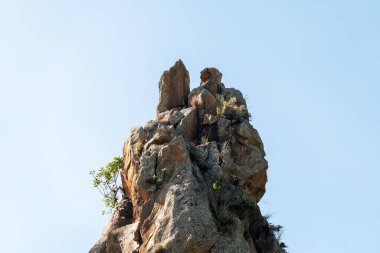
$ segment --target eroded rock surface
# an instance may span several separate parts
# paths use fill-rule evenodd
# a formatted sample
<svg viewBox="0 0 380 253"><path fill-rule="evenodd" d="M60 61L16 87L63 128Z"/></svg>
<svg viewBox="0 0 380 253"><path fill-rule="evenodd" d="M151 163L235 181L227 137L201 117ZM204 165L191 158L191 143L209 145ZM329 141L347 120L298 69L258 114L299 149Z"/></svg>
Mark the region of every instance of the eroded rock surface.
<svg viewBox="0 0 380 253"><path fill-rule="evenodd" d="M121 173L124 192L126 196L112 216L100 239L90 251L92 253L134 252L217 253L239 252L270 253L279 253L283 252L276 238L263 217L257 204L265 193L268 166L262 141L257 131L250 123L245 99L240 91L232 88L226 88L221 82L222 74L215 68L206 68L201 73L201 85L190 92L189 87L189 73L180 59L170 70L164 72L160 81L160 96L156 119L148 122L144 127L134 130L124 144L124 166Z"/></svg>
<svg viewBox="0 0 380 253"><path fill-rule="evenodd" d="M159 82L159 103L157 107L157 111L158 113L166 111L174 108L186 106L187 104L188 95L190 91L189 84L190 80L189 78L189 74L185 66L181 60L178 60L173 67L163 73Z"/></svg>

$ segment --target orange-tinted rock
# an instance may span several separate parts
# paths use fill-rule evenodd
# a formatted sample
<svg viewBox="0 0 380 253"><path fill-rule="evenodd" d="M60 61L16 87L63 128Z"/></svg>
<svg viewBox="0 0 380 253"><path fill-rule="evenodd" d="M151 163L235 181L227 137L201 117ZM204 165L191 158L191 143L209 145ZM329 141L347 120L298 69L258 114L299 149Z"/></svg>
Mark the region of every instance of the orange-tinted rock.
<svg viewBox="0 0 380 253"><path fill-rule="evenodd" d="M174 169L175 166L180 165L180 166L184 164L184 162L188 159L188 155L186 146L184 145L184 141L182 137L176 137L176 138L166 145L161 149L158 155L160 167L163 167L170 170Z"/></svg>
<svg viewBox="0 0 380 253"><path fill-rule="evenodd" d="M267 167L265 168L260 170L255 173L249 178L246 181L244 185L245 191L250 195L254 196L256 200L256 202L259 202L262 197L265 193L265 187L267 180Z"/></svg>
<svg viewBox="0 0 380 253"><path fill-rule="evenodd" d="M139 169L139 153L142 151L136 149L141 149L145 141L146 134L143 128L140 128L137 130L125 141L123 151L124 160L123 164L124 164L123 168L121 172L121 177L123 188L126 194L132 202L132 203L136 207L138 199L138 195L136 191L135 184Z"/></svg>
<svg viewBox="0 0 380 253"><path fill-rule="evenodd" d="M185 66L181 60L178 60L173 67L163 73L159 82L159 103L157 107L157 112L160 113L174 108L186 106L188 102L187 99L190 92L189 81L190 83L189 74Z"/></svg>

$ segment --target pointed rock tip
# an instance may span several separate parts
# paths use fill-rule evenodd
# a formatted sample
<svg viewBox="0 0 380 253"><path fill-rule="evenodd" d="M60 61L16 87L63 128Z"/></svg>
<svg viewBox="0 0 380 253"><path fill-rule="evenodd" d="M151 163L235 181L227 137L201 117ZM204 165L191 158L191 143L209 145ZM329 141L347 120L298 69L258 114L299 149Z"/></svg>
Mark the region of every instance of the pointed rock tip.
<svg viewBox="0 0 380 253"><path fill-rule="evenodd" d="M160 79L159 84L159 103L157 107L157 113L159 113L175 108L187 106L188 102L188 96L190 92L190 88L189 83L190 81L189 74L186 68L181 59L180 59L168 70L164 71Z"/></svg>
<svg viewBox="0 0 380 253"><path fill-rule="evenodd" d="M186 69L186 67L182 60L180 59L178 59L173 66L174 67L178 68L182 68Z"/></svg>

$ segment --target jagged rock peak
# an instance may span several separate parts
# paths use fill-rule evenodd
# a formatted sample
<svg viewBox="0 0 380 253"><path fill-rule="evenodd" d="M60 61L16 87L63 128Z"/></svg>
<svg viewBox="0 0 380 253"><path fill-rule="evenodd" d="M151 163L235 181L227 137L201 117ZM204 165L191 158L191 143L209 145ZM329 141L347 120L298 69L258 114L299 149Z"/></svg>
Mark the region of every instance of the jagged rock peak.
<svg viewBox="0 0 380 253"><path fill-rule="evenodd" d="M171 68L163 73L160 79L159 84L159 103L157 107L157 111L158 113L166 111L178 107L187 106L187 98L190 91L189 81L190 82L189 74L184 64L180 59Z"/></svg>
<svg viewBox="0 0 380 253"><path fill-rule="evenodd" d="M113 214L99 241L90 251L92 253L137 252L157 253L161 252L174 253L246 253L283 253L279 243L257 204L265 193L268 166L262 141L256 129L252 127L245 100L240 91L232 88L226 88L221 82L222 75L217 68L206 68L200 73L201 84L190 92L189 87L189 75L183 62L179 60L168 70L163 73L159 83L160 95L156 119L148 122L145 126L134 130L124 143L123 156L122 182L125 198Z"/></svg>

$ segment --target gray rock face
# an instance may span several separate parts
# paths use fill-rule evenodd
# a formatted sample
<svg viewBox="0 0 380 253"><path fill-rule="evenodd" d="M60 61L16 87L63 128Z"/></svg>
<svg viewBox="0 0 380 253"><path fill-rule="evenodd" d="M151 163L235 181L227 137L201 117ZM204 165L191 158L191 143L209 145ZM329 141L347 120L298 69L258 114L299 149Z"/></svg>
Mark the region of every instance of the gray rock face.
<svg viewBox="0 0 380 253"><path fill-rule="evenodd" d="M216 115L217 109L217 101L214 95L212 95L210 91L202 86L200 86L192 91L189 95L189 105L193 106L198 108L200 113L200 119L202 119L203 115L206 114Z"/></svg>
<svg viewBox="0 0 380 253"><path fill-rule="evenodd" d="M227 118L218 107L222 106L220 101L236 100L237 106L247 105L240 91L225 87L221 82L222 74L215 68L207 68L201 72L201 85L188 93L189 77L183 64L180 60L168 71L164 72L160 82L160 98L157 119L134 131L124 144L124 166L121 172L124 192L126 196L112 216L100 239L90 251L91 253L138 252L157 253L161 252L174 253L238 253L279 253L283 252L267 221L262 216L257 204L265 192L268 164L265 158L264 146L258 133L247 120L241 117ZM233 105L229 110L236 110ZM229 115L239 115L234 112Z"/></svg>
<svg viewBox="0 0 380 253"><path fill-rule="evenodd" d="M101 238L97 242L90 250L89 253L112 252L118 252L117 250L113 251L107 249L116 248L120 248L119 242L115 242L112 238L114 233L120 228L127 226L132 223L133 212L132 208L133 208L130 202L126 200L122 200L119 206L116 210L112 215L108 223L103 231ZM130 243L135 243L133 241L129 242Z"/></svg>
<svg viewBox="0 0 380 253"><path fill-rule="evenodd" d="M182 120L185 116L182 112L178 111L177 110L174 114L169 117L169 122L171 125L175 125Z"/></svg>
<svg viewBox="0 0 380 253"><path fill-rule="evenodd" d="M181 110L181 112L184 116L180 122L179 122L177 127L176 130L178 134L184 136L185 139L190 141L195 139L197 135L198 122L197 113L197 108L195 107L192 107Z"/></svg>
<svg viewBox="0 0 380 253"><path fill-rule="evenodd" d="M157 111L158 113L166 111L175 108L180 107L187 106L187 99L190 92L189 84L190 80L189 78L189 74L185 66L181 60L178 60L173 67L163 73L160 79L159 84L159 103L157 107Z"/></svg>

